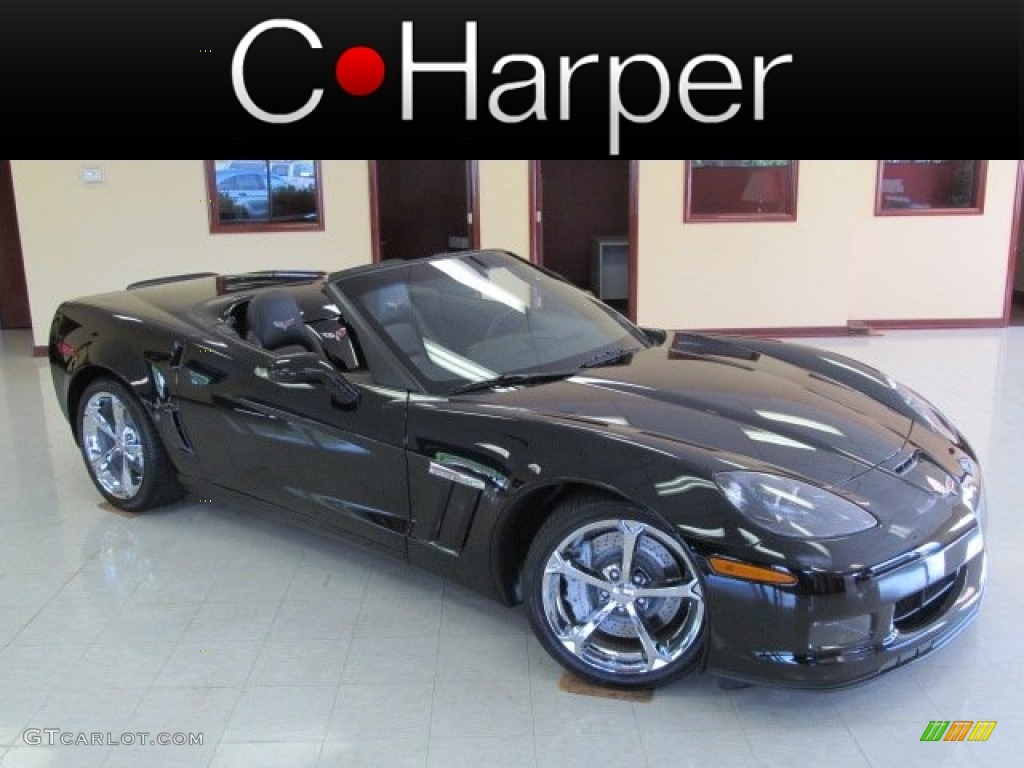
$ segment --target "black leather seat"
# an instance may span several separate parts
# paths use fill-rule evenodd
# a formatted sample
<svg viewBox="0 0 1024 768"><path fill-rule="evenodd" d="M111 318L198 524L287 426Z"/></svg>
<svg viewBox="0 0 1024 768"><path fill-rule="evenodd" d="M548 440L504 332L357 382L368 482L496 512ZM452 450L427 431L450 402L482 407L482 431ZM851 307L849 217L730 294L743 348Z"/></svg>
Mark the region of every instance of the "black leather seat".
<svg viewBox="0 0 1024 768"><path fill-rule="evenodd" d="M248 340L275 354L291 354L304 351L322 353L311 331L305 325L301 311L295 299L290 293L280 290L271 290L257 295L250 301L246 314Z"/></svg>

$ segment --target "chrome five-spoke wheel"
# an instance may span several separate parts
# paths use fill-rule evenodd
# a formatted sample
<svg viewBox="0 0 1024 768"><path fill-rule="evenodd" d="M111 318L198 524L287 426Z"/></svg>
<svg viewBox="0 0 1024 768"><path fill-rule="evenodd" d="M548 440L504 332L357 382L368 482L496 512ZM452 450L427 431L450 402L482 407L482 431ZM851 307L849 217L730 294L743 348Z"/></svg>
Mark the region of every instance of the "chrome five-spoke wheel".
<svg viewBox="0 0 1024 768"><path fill-rule="evenodd" d="M138 428L133 417L122 400L112 392L100 391L90 396L84 407L81 429L81 435L84 453L96 482L109 494L119 499L130 499L138 493L144 477L145 459Z"/></svg>
<svg viewBox="0 0 1024 768"><path fill-rule="evenodd" d="M631 687L653 686L684 674L696 663L703 640L705 624L705 598L692 561L684 545L649 516L618 502L599 502L556 513L540 531L530 554L525 575L526 599L531 621L542 642L572 671L594 682Z"/></svg>
<svg viewBox="0 0 1024 768"><path fill-rule="evenodd" d="M83 457L92 480L99 491L111 504L129 511L141 511L179 498L183 491L151 418L136 395L120 382L100 377L87 385L79 401L77 417L77 434Z"/></svg>

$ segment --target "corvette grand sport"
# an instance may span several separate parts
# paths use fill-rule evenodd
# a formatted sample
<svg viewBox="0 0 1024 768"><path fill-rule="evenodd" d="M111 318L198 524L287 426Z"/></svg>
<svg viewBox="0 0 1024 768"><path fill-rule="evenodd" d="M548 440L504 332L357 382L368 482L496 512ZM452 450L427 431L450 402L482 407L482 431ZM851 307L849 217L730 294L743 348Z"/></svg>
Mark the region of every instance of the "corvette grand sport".
<svg viewBox="0 0 1024 768"><path fill-rule="evenodd" d="M385 262L334 272L207 273L152 279L113 292L65 301L55 312L47 346L56 394L98 493L117 508L139 513L196 492L262 514L282 515L394 556L524 611L540 643L569 672L596 685L648 689L704 672L739 683L830 689L866 681L945 645L971 622L982 604L985 580L984 486L976 454L959 430L921 395L854 359L793 342L642 328L554 274L505 251L480 250Z"/></svg>

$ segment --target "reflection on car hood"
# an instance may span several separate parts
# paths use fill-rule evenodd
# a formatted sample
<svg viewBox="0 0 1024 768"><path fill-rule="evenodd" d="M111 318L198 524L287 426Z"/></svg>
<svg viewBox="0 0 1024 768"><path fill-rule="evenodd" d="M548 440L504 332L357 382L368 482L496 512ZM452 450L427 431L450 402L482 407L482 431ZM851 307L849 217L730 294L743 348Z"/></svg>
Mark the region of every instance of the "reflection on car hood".
<svg viewBox="0 0 1024 768"><path fill-rule="evenodd" d="M747 358L709 354L681 354L660 346L638 352L622 364L586 370L565 380L484 395L489 404L535 411L558 417L596 421L614 429L637 432L726 452L782 468L827 485L840 484L895 455L904 445L913 421L854 389L778 359L754 352Z"/></svg>

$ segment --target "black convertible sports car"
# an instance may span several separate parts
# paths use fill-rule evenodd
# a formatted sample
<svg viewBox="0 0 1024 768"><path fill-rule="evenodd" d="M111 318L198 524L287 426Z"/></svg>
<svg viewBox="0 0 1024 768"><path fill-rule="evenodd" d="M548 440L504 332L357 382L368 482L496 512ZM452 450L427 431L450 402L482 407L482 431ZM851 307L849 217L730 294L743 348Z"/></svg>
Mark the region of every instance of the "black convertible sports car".
<svg viewBox="0 0 1024 768"><path fill-rule="evenodd" d="M189 490L292 517L381 550L524 610L543 647L569 671L595 684L650 688L702 670L735 681L804 687L836 687L864 681L938 648L967 626L980 607L985 581L983 485L975 452L948 419L915 392L853 359L792 342L643 329L557 276L503 251L469 251L339 271L185 275L136 283L124 290L65 302L57 309L48 341L55 391L98 491L114 506L138 512L176 499Z"/></svg>

